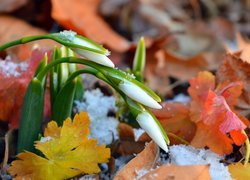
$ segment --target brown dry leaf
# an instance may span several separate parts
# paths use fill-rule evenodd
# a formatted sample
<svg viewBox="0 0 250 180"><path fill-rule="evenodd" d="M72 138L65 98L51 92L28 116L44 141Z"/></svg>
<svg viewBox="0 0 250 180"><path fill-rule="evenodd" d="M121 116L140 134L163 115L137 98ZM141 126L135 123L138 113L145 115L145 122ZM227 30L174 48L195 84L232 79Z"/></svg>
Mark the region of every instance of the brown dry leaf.
<svg viewBox="0 0 250 180"><path fill-rule="evenodd" d="M163 61L165 65L165 70L163 71L167 71L169 74L171 76L181 80L188 80L196 75L197 75L198 72L203 70L208 69L208 64L206 61L206 60L202 54L190 58L186 58L172 54L170 51L164 50L166 51L158 51L156 54L156 59L157 57L159 61ZM187 70L188 68L188 72Z"/></svg>
<svg viewBox="0 0 250 180"><path fill-rule="evenodd" d="M158 93L164 96L167 94L171 93L171 89L169 89L168 85L170 84L169 79L169 74L167 70L166 69L166 64L164 60L162 59L157 58L156 55L158 52L162 52L164 47L166 43L168 43L171 38L172 37L163 37L158 39L152 40L151 38L151 42L148 38L148 47L146 53L146 63L144 75L147 82L147 85L152 89Z"/></svg>
<svg viewBox="0 0 250 180"><path fill-rule="evenodd" d="M119 140L118 140L113 143L112 142L111 149L112 155L121 155L123 156L137 154L141 152L144 148L145 146L145 142L139 141L135 142L135 137L133 129L130 125L123 123L119 123L118 128L119 136Z"/></svg>
<svg viewBox="0 0 250 180"><path fill-rule="evenodd" d="M38 28L36 28L19 19L13 17L2 15L0 15L0 20L1 24L0 29L0 44L3 44L20 38L26 36L37 35L46 34L46 31L44 31ZM24 60L28 59L31 55L32 49L39 47L43 47L43 49L48 49L52 48L55 44L53 41L49 40L44 40L42 41L29 43L27 44L17 46L13 48L7 50L7 52L11 54L15 54L18 58L20 60Z"/></svg>
<svg viewBox="0 0 250 180"><path fill-rule="evenodd" d="M11 12L21 7L27 3L29 1L27 0L1 0L0 12ZM1 24L2 26L2 23Z"/></svg>
<svg viewBox="0 0 250 180"><path fill-rule="evenodd" d="M130 125L123 123L119 123L118 127L119 137L120 140L130 140L134 141L135 139L135 137L133 129Z"/></svg>
<svg viewBox="0 0 250 180"><path fill-rule="evenodd" d="M130 43L126 39L122 37L111 29L109 25L98 15L98 7L101 0L73 0L75 1L67 0L52 0L52 17L62 25L66 28L70 29L79 33L79 34L84 35L93 40L99 43L106 45L113 50L119 52L124 52L130 48Z"/></svg>
<svg viewBox="0 0 250 180"><path fill-rule="evenodd" d="M245 62L250 63L250 42L246 41L241 35L240 33L237 33L237 49L235 50L229 49L231 48L226 46L227 51L230 53L238 52L239 53L239 57Z"/></svg>
<svg viewBox="0 0 250 180"><path fill-rule="evenodd" d="M189 165L185 166L173 165L163 165L156 169L151 171L140 178L138 179L143 180L145 179L150 180L174 180L191 180L189 179L198 180L210 180L211 178L209 172L209 165Z"/></svg>
<svg viewBox="0 0 250 180"><path fill-rule="evenodd" d="M114 180L133 179L137 176L137 172L141 170L148 170L154 167L157 159L158 159L159 155L159 149L157 145L153 142L150 142L141 153L140 153L133 159L128 163L118 172L114 178Z"/></svg>
<svg viewBox="0 0 250 180"><path fill-rule="evenodd" d="M250 105L250 79L249 75L250 71L250 64L242 59L240 58L241 54L239 53L235 53L233 54L227 54L223 62L220 66L217 72L216 77L219 83L227 80L234 81L242 81L243 83L243 90L242 94L240 98L241 103L239 104L240 108L241 106L245 106L244 104Z"/></svg>
<svg viewBox="0 0 250 180"><path fill-rule="evenodd" d="M154 110L153 112L162 125L164 129L165 129L167 133L171 133L177 136L186 141L190 142L194 136L196 131L196 124L190 121L189 113L190 113L189 109L189 105L181 104L183 103L163 103L162 105L163 109L159 110ZM173 144L183 143L177 139L170 136L169 135L170 141Z"/></svg>

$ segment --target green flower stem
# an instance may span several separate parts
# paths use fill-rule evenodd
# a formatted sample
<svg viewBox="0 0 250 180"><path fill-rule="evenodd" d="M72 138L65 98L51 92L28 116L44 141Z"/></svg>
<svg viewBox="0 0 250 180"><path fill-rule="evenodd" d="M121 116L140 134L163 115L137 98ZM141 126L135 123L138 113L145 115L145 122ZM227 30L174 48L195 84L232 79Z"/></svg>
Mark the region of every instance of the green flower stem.
<svg viewBox="0 0 250 180"><path fill-rule="evenodd" d="M66 40L64 40L58 36L55 34L57 33L53 34L47 34L36 36L29 36L16 40L9 42L1 46L0 47L0 51L2 51L10 47L17 45L23 44L34 41L45 39L50 39L55 41L68 47L72 48L81 49L94 52L101 54L106 54L104 53L106 52L95 49L84 46L79 45L75 44L72 43Z"/></svg>
<svg viewBox="0 0 250 180"><path fill-rule="evenodd" d="M50 69L59 64L64 63L70 63L81 64L89 66L95 68L95 69L99 67L98 66L97 64L90 61L86 59L79 58L73 57L62 57L64 58L60 58L53 61L49 64L37 74L37 79L43 79L43 78L50 70Z"/></svg>
<svg viewBox="0 0 250 180"><path fill-rule="evenodd" d="M23 44L33 41L44 39L51 39L50 36L51 35L46 34L48 35L34 36L30 36L26 37L16 40L15 40L11 42L9 42L1 46L0 47L0 51L2 51L8 48L16 45Z"/></svg>
<svg viewBox="0 0 250 180"><path fill-rule="evenodd" d="M116 81L114 80L120 81L124 81L125 79L135 84L144 90L158 102L162 101L161 100L159 96L157 95L150 89L148 87L132 78L127 74L120 70L104 66L98 64L93 62L86 59L79 58L75 57L64 57L66 58L61 58L54 61L53 61L49 64L42 70L40 72L37 76L38 79L42 79L48 72L51 68L58 64L66 62L69 63L83 64L91 67L98 70L99 71L104 75L112 82Z"/></svg>

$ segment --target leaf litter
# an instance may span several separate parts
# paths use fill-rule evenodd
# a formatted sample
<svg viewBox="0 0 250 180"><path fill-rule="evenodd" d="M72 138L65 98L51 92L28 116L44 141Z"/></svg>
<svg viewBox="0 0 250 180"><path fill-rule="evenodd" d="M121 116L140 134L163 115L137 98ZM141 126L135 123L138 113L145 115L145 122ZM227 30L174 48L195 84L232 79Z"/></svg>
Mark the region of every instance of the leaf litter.
<svg viewBox="0 0 250 180"><path fill-rule="evenodd" d="M170 178L193 172L194 177L218 179L230 179L227 166L229 164L229 170L233 178L245 178L249 176L248 165L244 166L238 161L245 156L244 146L245 136L239 131L243 129L248 130L250 113L248 79L249 43L240 36L238 31L249 37L248 25L250 4L245 1L214 1L210 3L206 1L158 1L154 2L146 1L119 1L107 0L90 3L77 1L71 4L76 10L66 14L62 9L69 6L67 0L60 4L55 0L52 4L52 17L66 29L74 30L81 34L93 39L111 49L112 53L110 57L118 65L128 67L131 63L131 55L135 50L134 42L138 40L141 35L145 36L147 48L147 63L145 73L145 77L147 84L164 98L163 111L153 111L168 132L172 143L169 154L160 153L161 160L146 168L142 168L137 171L137 178L153 178L157 179L171 174ZM133 127L125 127L125 136L118 132L124 128L114 116L117 109L114 96L104 96L100 90L85 91L83 101L75 102L77 112L85 111L89 113L91 123L90 128L90 135L98 140L100 144L115 144L115 148L110 151L115 160L114 165L99 165L102 169L101 178L109 178L115 176L115 172L121 171L122 167L128 165L128 161L144 149L144 143L151 140L139 129L133 131ZM6 69L3 73L8 78L12 77L16 83L25 71L27 62L22 61L29 59L33 48L45 47L49 49L55 45L46 41L22 46L8 50L8 54L22 62L18 65L5 61L0 61ZM17 18L11 16L1 15L2 29L0 27L1 43L23 36L44 33L47 31L36 28ZM13 97L2 102L5 109L0 120L9 120L11 127L18 127L18 119L21 99L16 98L22 90L18 93L13 91L18 83L12 86ZM201 149L182 145L182 143L205 148ZM216 76L202 72L203 70L212 71ZM132 144L139 148L127 149ZM18 110L16 114L11 114L13 108ZM115 165L113 174L108 171ZM18 34L14 33L18 27L20 30ZM199 76L207 76L199 81ZM86 178L96 178L96 176L86 176ZM237 152L241 157L234 157ZM134 169L127 171L134 174ZM200 162L197 166L193 160ZM226 146L218 145L222 142ZM199 91L194 90L199 86ZM3 98L7 98L3 92ZM232 160L227 158L233 156ZM237 38L234 38L237 31ZM163 165L170 162L170 165ZM132 161L138 157L138 154Z"/></svg>

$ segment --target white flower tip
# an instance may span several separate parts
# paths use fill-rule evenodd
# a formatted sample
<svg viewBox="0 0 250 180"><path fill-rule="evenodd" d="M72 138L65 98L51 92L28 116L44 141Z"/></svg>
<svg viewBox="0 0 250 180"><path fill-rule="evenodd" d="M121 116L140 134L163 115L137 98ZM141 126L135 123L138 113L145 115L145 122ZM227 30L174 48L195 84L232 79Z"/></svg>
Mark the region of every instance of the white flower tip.
<svg viewBox="0 0 250 180"><path fill-rule="evenodd" d="M106 55L97 53L96 52L80 49L75 49L76 52L82 56L89 60L97 63L102 65L114 68L115 66L114 64Z"/></svg>
<svg viewBox="0 0 250 180"><path fill-rule="evenodd" d="M119 89L124 92L127 96L136 101L148 107L156 109L160 109L163 107L156 101L140 87L135 84L134 83L127 80L123 80L119 85Z"/></svg>
<svg viewBox="0 0 250 180"><path fill-rule="evenodd" d="M162 109L162 106L158 103L154 103L153 105L152 103L152 108L157 109Z"/></svg>
<svg viewBox="0 0 250 180"><path fill-rule="evenodd" d="M168 152L168 150L169 152L166 142L164 145L163 143L161 147L160 145L161 149L163 149L167 154Z"/></svg>
<svg viewBox="0 0 250 180"><path fill-rule="evenodd" d="M156 122L152 115L145 111L139 114L136 119L141 127L143 128L152 139L152 140L156 142L157 145L161 147L164 151L168 152L168 148L166 142L159 126Z"/></svg>

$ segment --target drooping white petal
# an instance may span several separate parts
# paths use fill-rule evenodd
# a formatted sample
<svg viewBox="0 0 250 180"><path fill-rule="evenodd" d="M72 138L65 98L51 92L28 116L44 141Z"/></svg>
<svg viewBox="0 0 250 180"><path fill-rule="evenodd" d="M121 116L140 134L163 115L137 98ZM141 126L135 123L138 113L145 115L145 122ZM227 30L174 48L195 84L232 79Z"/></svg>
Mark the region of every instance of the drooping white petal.
<svg viewBox="0 0 250 180"><path fill-rule="evenodd" d="M161 147L165 152L168 152L168 148L166 142L165 142L163 134L162 134L160 129L158 125L155 121L153 117L147 112L146 111L139 114L136 119L141 127L142 128L146 131L149 136L155 141L157 145Z"/></svg>
<svg viewBox="0 0 250 180"><path fill-rule="evenodd" d="M131 82L126 80L123 80L119 85L119 89L123 92L129 97L134 100L148 107L156 109L161 109L162 107L158 102L153 99L150 95L146 93L143 89Z"/></svg>
<svg viewBox="0 0 250 180"><path fill-rule="evenodd" d="M113 63L106 55L97 53L95 52L85 50L81 49L75 49L76 52L80 55L88 59L89 60L105 66L112 67L112 68L115 67Z"/></svg>

